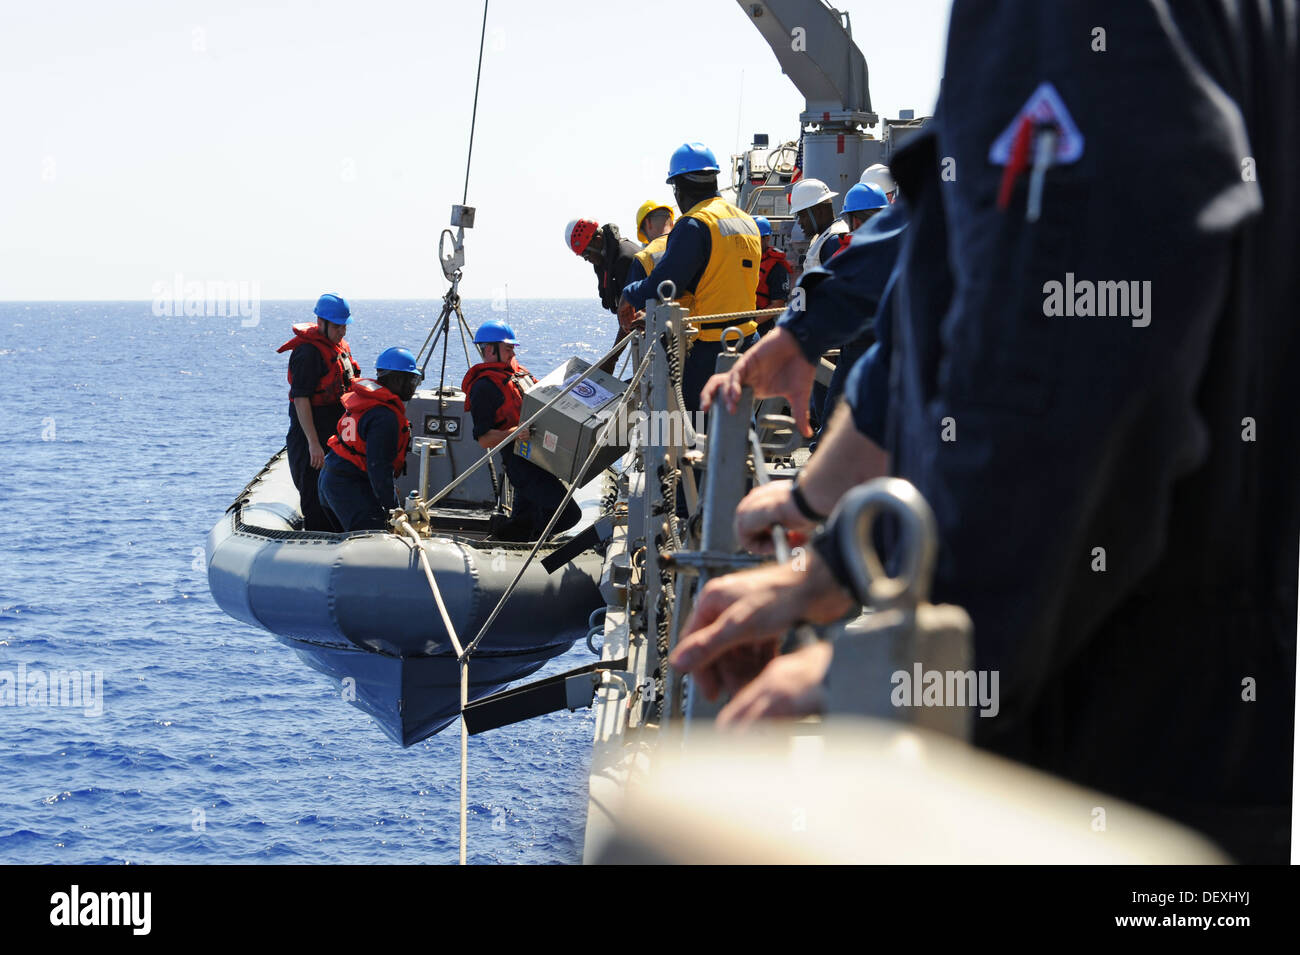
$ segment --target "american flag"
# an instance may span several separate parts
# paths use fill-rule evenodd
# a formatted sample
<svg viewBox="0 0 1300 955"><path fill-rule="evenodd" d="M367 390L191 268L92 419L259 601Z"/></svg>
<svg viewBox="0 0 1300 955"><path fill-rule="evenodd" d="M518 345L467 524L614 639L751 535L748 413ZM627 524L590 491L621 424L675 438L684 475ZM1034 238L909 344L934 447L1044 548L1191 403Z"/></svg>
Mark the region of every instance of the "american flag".
<svg viewBox="0 0 1300 955"><path fill-rule="evenodd" d="M804 136L802 129L801 129L797 147L796 158L793 173L790 182L791 187L802 178L802 164L803 158ZM786 197L788 206L791 200L791 194L787 192Z"/></svg>

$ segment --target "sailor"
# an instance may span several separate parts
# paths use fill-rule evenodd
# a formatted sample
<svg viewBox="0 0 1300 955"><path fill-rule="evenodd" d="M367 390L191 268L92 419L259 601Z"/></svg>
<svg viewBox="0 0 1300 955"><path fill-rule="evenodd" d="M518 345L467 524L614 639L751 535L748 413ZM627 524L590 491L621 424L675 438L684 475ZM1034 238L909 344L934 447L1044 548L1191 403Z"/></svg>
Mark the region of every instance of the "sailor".
<svg viewBox="0 0 1300 955"><path fill-rule="evenodd" d="M848 243L850 230L847 224L835 215L832 201L839 193L830 190L821 180L811 178L800 180L793 185L790 195L790 209L804 234L810 238L810 243L804 259L804 268L809 269L825 265L835 253Z"/></svg>
<svg viewBox="0 0 1300 955"><path fill-rule="evenodd" d="M510 541L536 541L565 496L566 488L558 478L516 453L514 439L503 446L508 436L520 424L524 390L536 381L515 357L516 336L510 325L498 320L488 320L481 325L473 338L484 360L470 368L462 382L466 408L473 416L473 436L485 450L499 449L506 474L514 490L513 510L509 523L493 531L494 539ZM581 508L570 498L552 533L567 530L581 519Z"/></svg>
<svg viewBox="0 0 1300 955"><path fill-rule="evenodd" d="M932 600L965 605L974 623L975 668L1001 674L999 716L974 720L978 745L1172 816L1207 833L1242 862L1284 862L1288 857L1293 744L1300 466L1292 370L1300 359L1300 329L1294 321L1300 274L1274 265L1300 258L1300 194L1287 184L1300 159L1295 138L1275 135L1294 126L1299 5L1238 5L1220 18L1194 6L1107 3L1109 29L1143 36L1143 55L1096 71L1098 11L1022 0L991 7L957 0L952 10L943 96L932 128L906 141L891 165L912 213L893 298L887 432L890 471L913 482L934 509L939 538ZM716 673L727 650L767 639L793 619L823 620L849 604L843 556L854 531L834 518L804 567L728 575L703 591L672 660L684 670ZM1078 292L1081 315L1062 320L1046 302L1067 271L1098 285L1129 279L1127 306L1098 315L1092 285ZM1140 116L1125 108L1138 88L1149 93ZM824 514L833 496L807 502ZM840 435L833 426L822 455Z"/></svg>
<svg viewBox="0 0 1300 955"><path fill-rule="evenodd" d="M846 192L841 214L848 225L850 232L855 232L875 215L890 205L890 201L882 189L874 184L857 183Z"/></svg>
<svg viewBox="0 0 1300 955"><path fill-rule="evenodd" d="M755 221L758 226L761 239L763 252L759 270L759 277L756 295L756 309L785 308L789 292L790 271L788 261L784 252L773 245L770 221L764 216L755 216ZM774 317L760 320L760 328L774 320Z"/></svg>
<svg viewBox="0 0 1300 955"><path fill-rule="evenodd" d="M288 461L293 481L299 493L304 531L336 531L340 528L319 501L317 488L319 473L325 458L324 447L334 433L343 411L342 398L360 371L344 336L351 321L349 304L339 296L328 293L319 297L315 307L316 322L293 325L294 337L278 348L277 352L291 351L288 368L290 425L286 439Z"/></svg>
<svg viewBox="0 0 1300 955"><path fill-rule="evenodd" d="M644 244L643 248L635 255L633 264L629 267L625 284L639 281L649 275L662 258L666 249L667 237L674 223L672 209L666 205L652 200L648 200L639 207L637 214L638 236Z"/></svg>
<svg viewBox="0 0 1300 955"><path fill-rule="evenodd" d="M702 316L753 311L762 251L758 226L750 216L720 196L717 188L718 164L712 151L699 142L682 144L670 157L667 181L673 188L677 205L684 213L669 234L665 254L648 277L625 287L619 313L621 327L629 328L665 279L673 283L678 302L689 309L690 316ZM700 322L698 337L690 348L683 369L683 393L687 411L698 411L700 390L713 372L724 328L735 324L748 340L758 328L754 321L721 320Z"/></svg>
<svg viewBox="0 0 1300 955"><path fill-rule="evenodd" d="M820 402L817 408L817 432L809 448L816 450L844 390L845 380L854 363L872 346L876 339L873 323L866 323L859 334L849 341L841 344L831 381L819 396ZM857 183L846 192L841 214L854 236L874 217L883 210L890 208L890 202L878 185ZM872 277L867 279L868 291L876 302L880 301L886 277L892 272L898 251L898 242L888 236L892 228L874 231L875 238L882 240L869 243L870 257L874 259L869 269ZM846 252L846 246L833 256L831 264ZM905 223L900 210L897 221ZM854 277L859 284L863 281L860 277Z"/></svg>
<svg viewBox="0 0 1300 955"><path fill-rule="evenodd" d="M405 412L405 403L411 399L422 377L413 354L403 347L390 347L380 354L376 362L377 378L356 380L343 399L344 413L328 443L329 449L319 479L320 498L345 531L386 530L390 511L399 506L395 478L404 473L412 429Z"/></svg>
<svg viewBox="0 0 1300 955"><path fill-rule="evenodd" d="M639 240L646 245L661 237L666 236L674 224L674 215L671 205L650 199L642 203L637 212L636 219Z"/></svg>
<svg viewBox="0 0 1300 955"><path fill-rule="evenodd" d="M781 395L788 399L800 431L809 438L826 427L856 356L871 348L877 336L876 317L897 261L908 219L906 203L901 202L884 209L854 232L849 246L831 259L826 267L806 270L797 283L803 294L803 309L788 309L778 319L776 328L764 335L757 345L747 350L729 373L711 378L704 389L704 410L721 398L733 410L743 387L752 387L757 398ZM817 364L826 351L841 348L841 357L829 387L820 386L812 400Z"/></svg>
<svg viewBox="0 0 1300 955"><path fill-rule="evenodd" d="M862 174L859 183L877 186L883 193L890 204L896 201L897 191L897 185L887 165L877 163L868 167Z"/></svg>
<svg viewBox="0 0 1300 955"><path fill-rule="evenodd" d="M612 223L601 225L590 219L574 219L565 226L565 244L571 251L591 264L595 273L602 307L617 315L621 292L627 281L627 275L637 253L641 250L637 243L622 237L617 226ZM613 372L620 353L615 353L600 366L607 373ZM614 344L621 338L622 334L616 334Z"/></svg>

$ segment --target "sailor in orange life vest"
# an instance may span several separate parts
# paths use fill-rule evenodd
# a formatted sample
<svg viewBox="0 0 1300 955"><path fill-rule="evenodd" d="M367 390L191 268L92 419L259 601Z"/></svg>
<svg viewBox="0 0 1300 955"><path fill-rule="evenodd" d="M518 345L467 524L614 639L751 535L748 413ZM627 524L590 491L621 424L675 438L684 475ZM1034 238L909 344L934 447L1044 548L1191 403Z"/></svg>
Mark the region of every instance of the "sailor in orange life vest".
<svg viewBox="0 0 1300 955"><path fill-rule="evenodd" d="M292 478L300 496L300 507L304 520L303 529L309 531L338 531L338 525L320 503L317 490L318 474L325 457L324 445L334 433L343 411L342 397L360 372L344 336L351 321L349 305L342 297L327 293L320 297L315 307L316 325L305 323L293 325L294 337L279 348L278 353L292 349L288 367L290 427L285 441Z"/></svg>
<svg viewBox="0 0 1300 955"><path fill-rule="evenodd" d="M319 480L320 501L333 514L344 531L387 530L389 511L399 506L395 478L404 473L412 430L405 412L405 402L410 400L423 377L410 350L394 346L381 353L376 362L377 378L357 380L343 399L345 411L339 421L336 434L329 439L328 450Z"/></svg>
<svg viewBox="0 0 1300 955"><path fill-rule="evenodd" d="M757 309L785 308L789 293L790 269L785 253L772 245L772 230L769 220L764 216L754 216L762 242L763 255L760 262L756 304ZM760 327L776 319L776 315L759 321Z"/></svg>
<svg viewBox="0 0 1300 955"><path fill-rule="evenodd" d="M470 368L460 386L466 397L466 408L473 416L473 436L483 448L490 450L499 448L505 471L514 490L513 511L509 522L493 531L493 539L507 541L536 541L567 492L564 484L556 477L514 452L514 441L502 446L509 433L520 424L524 386L536 381L515 357L514 346L518 343L512 328L500 320L488 320L477 330L474 341L485 360ZM567 530L581 519L581 508L570 499L552 533Z"/></svg>

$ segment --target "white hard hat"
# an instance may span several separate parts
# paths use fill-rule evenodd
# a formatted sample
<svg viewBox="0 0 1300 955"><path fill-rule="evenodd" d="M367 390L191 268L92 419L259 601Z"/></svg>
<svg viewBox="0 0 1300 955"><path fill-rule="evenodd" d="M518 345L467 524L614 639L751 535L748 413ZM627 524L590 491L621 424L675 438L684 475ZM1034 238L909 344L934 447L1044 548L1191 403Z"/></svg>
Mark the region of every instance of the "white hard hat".
<svg viewBox="0 0 1300 955"><path fill-rule="evenodd" d="M792 215L834 198L839 193L829 190L825 183L817 179L802 179L795 183L791 190L790 211Z"/></svg>
<svg viewBox="0 0 1300 955"><path fill-rule="evenodd" d="M864 184L873 184L877 186L889 196L897 192L897 186L887 166L878 163L866 168L859 181Z"/></svg>

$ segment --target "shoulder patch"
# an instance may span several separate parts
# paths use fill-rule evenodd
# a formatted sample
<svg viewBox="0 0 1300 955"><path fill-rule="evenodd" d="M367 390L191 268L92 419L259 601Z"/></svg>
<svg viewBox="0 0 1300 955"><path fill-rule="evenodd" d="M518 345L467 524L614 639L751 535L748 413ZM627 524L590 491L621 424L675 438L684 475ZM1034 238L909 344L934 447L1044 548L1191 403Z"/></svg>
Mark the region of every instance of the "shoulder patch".
<svg viewBox="0 0 1300 955"><path fill-rule="evenodd" d="M992 144L989 151L989 161L997 165L1007 165L1011 157L1013 144L1022 121L1027 117L1037 124L1052 124L1057 128L1058 134L1053 164L1075 163L1082 156L1084 149L1084 138L1057 90L1050 82L1041 82L1008 125Z"/></svg>

